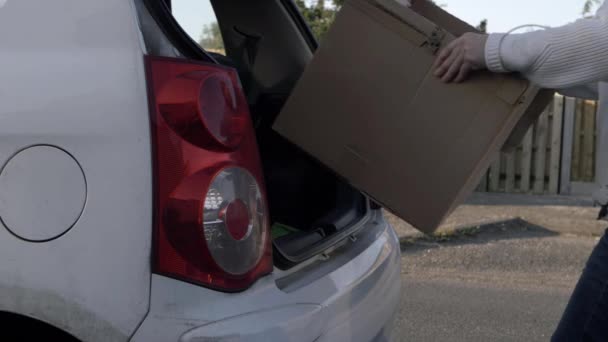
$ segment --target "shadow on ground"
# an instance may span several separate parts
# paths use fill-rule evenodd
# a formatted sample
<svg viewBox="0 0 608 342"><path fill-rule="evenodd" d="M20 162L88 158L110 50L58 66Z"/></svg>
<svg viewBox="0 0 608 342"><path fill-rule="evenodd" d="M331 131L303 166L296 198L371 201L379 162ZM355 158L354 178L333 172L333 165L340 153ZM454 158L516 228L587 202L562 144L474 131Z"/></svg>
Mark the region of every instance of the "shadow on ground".
<svg viewBox="0 0 608 342"><path fill-rule="evenodd" d="M516 218L507 220L448 231L440 232L433 235L423 235L404 237L400 239L402 252L414 252L423 249L435 248L443 246L453 246L475 244L485 244L493 241L519 239L548 237L560 235L558 233L538 225L533 224L520 218Z"/></svg>

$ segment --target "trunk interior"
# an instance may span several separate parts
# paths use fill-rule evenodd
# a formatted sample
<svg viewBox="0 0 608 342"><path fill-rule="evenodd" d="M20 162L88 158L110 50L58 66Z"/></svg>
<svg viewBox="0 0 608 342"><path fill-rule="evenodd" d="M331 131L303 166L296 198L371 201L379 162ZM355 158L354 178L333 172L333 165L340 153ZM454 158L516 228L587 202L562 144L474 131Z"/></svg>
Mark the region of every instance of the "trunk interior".
<svg viewBox="0 0 608 342"><path fill-rule="evenodd" d="M325 251L345 240L363 226L370 214L370 203L367 198L331 171L274 131L272 126L282 107L312 56L317 45L312 36L306 34L306 25L292 1L267 1L243 2L232 0L212 0L225 43L226 55L212 54L217 61L237 69L250 104L265 176L271 222L275 265L282 269L287 269Z"/></svg>
<svg viewBox="0 0 608 342"><path fill-rule="evenodd" d="M288 269L345 241L359 230L371 215L369 200L325 167L272 130L273 123L316 48L316 43L293 2L289 0L242 1L238 0L211 0L221 31L225 47L225 55L202 50L180 27L170 13L171 4L170 0L145 0L146 8L160 26L173 47L177 49L186 57L225 65L237 69L251 107L251 113L258 141L265 177L271 223L275 265L282 269ZM148 42L152 49L162 50L162 45L153 34L154 39Z"/></svg>
<svg viewBox="0 0 608 342"><path fill-rule="evenodd" d="M368 202L364 196L315 160L272 130L271 126L287 98L287 94L269 96L262 96L256 105L252 107L252 115L256 129L266 182L271 220L273 244L276 265L281 268L288 268L313 256L322 252L351 235L368 214Z"/></svg>
<svg viewBox="0 0 608 342"><path fill-rule="evenodd" d="M362 193L355 189L337 175L274 131L272 127L290 93L269 93L263 92L255 97L255 103L249 106L258 142L267 191L275 266L283 269L287 269L323 252L341 242L356 232L370 215L370 202ZM222 55L210 53L218 63L235 68L239 71L246 92L251 93L250 86L251 74L231 59Z"/></svg>

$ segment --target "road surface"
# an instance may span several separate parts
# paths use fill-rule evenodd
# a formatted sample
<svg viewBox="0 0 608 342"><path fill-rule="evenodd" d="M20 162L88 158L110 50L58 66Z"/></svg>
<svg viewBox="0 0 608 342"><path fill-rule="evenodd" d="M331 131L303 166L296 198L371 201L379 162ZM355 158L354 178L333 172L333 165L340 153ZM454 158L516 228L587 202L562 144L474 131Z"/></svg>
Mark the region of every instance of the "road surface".
<svg viewBox="0 0 608 342"><path fill-rule="evenodd" d="M570 235L560 235L548 230L517 220L501 224L492 225L439 239L405 241L402 245L403 252L402 267L403 295L401 308L396 321L397 341L548 341L558 321L587 258L597 241L597 237Z"/></svg>

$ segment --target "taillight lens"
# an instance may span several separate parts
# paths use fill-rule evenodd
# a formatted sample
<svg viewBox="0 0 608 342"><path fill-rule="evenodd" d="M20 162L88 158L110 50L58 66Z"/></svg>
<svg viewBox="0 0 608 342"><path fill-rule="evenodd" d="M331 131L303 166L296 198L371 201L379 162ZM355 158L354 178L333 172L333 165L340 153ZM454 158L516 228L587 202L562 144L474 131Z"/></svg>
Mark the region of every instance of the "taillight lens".
<svg viewBox="0 0 608 342"><path fill-rule="evenodd" d="M246 273L256 265L262 256L263 247L266 242L265 230L267 226L265 213L266 209L259 186L253 176L243 168L226 168L219 172L213 179L206 196L203 214L203 228L206 241L212 257L223 270L231 274L237 275Z"/></svg>
<svg viewBox="0 0 608 342"><path fill-rule="evenodd" d="M216 149L220 148L233 149L237 147L241 141L248 122L247 104L243 95L238 93L234 86L235 79L225 70L208 68L204 70L196 70L183 73L169 80L158 89L157 97L158 109L167 124L184 139L193 144L203 148Z"/></svg>
<svg viewBox="0 0 608 342"><path fill-rule="evenodd" d="M272 271L272 260L266 199L257 146L246 101L235 70L216 65L194 62L177 59L146 56L151 113L152 131L154 140L155 200L155 238L153 272L225 291L237 291L245 289L261 276Z"/></svg>

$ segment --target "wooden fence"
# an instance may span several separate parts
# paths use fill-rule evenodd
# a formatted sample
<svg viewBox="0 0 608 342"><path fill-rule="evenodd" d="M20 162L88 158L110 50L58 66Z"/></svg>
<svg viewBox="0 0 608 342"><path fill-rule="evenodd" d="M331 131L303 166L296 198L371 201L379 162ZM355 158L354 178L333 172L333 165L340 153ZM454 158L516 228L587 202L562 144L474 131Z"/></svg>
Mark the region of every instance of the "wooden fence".
<svg viewBox="0 0 608 342"><path fill-rule="evenodd" d="M571 162L571 180L579 182L593 182L595 178L596 133L596 115L597 107L594 101L576 100L576 114L574 124L573 144Z"/></svg>
<svg viewBox="0 0 608 342"><path fill-rule="evenodd" d="M530 128L520 145L513 151L509 153L501 153L483 178L478 187L478 191L535 193L540 194L555 194L560 193L560 189L568 187L570 182L593 182L595 171L595 144L596 106L594 102L556 96L554 100L541 115L536 123Z"/></svg>

